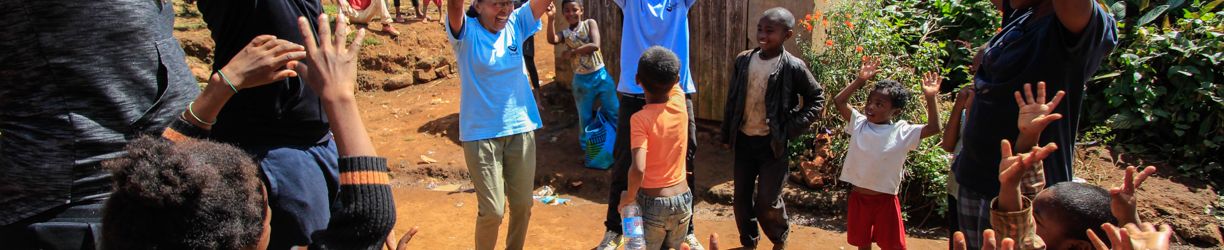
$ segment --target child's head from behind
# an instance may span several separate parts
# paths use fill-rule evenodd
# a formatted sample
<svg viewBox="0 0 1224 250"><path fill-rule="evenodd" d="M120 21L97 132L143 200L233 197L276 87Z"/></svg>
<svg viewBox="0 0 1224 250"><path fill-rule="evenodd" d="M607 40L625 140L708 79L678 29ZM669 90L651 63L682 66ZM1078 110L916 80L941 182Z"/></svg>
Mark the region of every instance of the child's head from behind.
<svg viewBox="0 0 1224 250"><path fill-rule="evenodd" d="M666 48L659 46L654 46L647 49L639 59L637 75L636 74L637 81L642 87L645 93L649 96L665 96L676 85L679 80L679 75L681 64L677 56L671 51Z"/></svg>
<svg viewBox="0 0 1224 250"><path fill-rule="evenodd" d="M1110 204L1111 198L1109 192L1102 188L1082 183L1066 182L1061 182L1050 187L1039 193L1033 202L1033 216L1037 223L1036 233L1040 236L1050 249L1091 249L1092 245L1086 235L1086 230L1092 229L1100 239L1108 239L1102 230L1097 230L1104 223L1117 223L1112 214Z"/></svg>
<svg viewBox="0 0 1224 250"><path fill-rule="evenodd" d="M756 34L758 45L762 50L771 51L777 50L781 48L784 42L792 37L794 33L793 29L796 22L793 14L784 8L776 7L765 11L758 22Z"/></svg>
<svg viewBox="0 0 1224 250"><path fill-rule="evenodd" d="M577 0L562 0L562 13L564 17L568 24L572 26L577 24L582 21L583 9L582 3Z"/></svg>
<svg viewBox="0 0 1224 250"><path fill-rule="evenodd" d="M256 171L257 167L245 153L231 146L202 140L194 140L175 143L155 138L145 137L132 141L127 147L128 155L102 163L111 170L114 187L113 193L105 205L103 216L103 249L266 249L268 214L263 188Z"/></svg>
<svg viewBox="0 0 1224 250"><path fill-rule="evenodd" d="M863 109L864 114L869 122L877 124L883 124L890 123L894 117L900 114L909 101L912 95L911 90L907 88L897 81L889 80L880 80L876 84L868 96L867 102Z"/></svg>

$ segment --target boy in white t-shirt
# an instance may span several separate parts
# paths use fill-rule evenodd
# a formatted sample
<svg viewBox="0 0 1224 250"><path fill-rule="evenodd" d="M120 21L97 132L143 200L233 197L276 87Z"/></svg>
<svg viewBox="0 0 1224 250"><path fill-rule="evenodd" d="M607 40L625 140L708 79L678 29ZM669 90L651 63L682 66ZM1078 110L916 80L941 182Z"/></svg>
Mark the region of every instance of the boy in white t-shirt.
<svg viewBox="0 0 1224 250"><path fill-rule="evenodd" d="M840 180L853 184L853 188L849 196L847 222L848 243L863 249L871 249L871 243L875 242L883 249L905 249L905 234L897 195L903 175L903 167L908 152L917 149L921 139L941 133L937 100L941 78L936 72L924 74L922 86L929 124L911 124L903 120L893 122L893 118L901 113L911 95L910 90L896 81L888 80L879 80L869 94L862 114L848 105L849 98L876 74L879 62L872 58L864 60L856 79L835 97L834 105L846 123L845 130L851 137Z"/></svg>

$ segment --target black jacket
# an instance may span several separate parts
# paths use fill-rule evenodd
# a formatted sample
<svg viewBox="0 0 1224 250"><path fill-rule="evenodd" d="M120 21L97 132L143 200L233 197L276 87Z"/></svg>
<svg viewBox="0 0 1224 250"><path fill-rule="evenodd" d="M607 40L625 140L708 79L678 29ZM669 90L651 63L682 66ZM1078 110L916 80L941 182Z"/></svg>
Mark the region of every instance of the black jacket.
<svg viewBox="0 0 1224 250"><path fill-rule="evenodd" d="M824 90L815 79L802 60L783 50L779 64L770 76L764 98L766 109L766 116L772 139L771 147L776 157L783 157L787 151L787 140L795 138L806 132L822 110L825 99L823 95ZM741 52L737 57L728 90L722 133L723 142L733 145L743 122L746 95L748 84L749 66L754 56L758 56L760 49Z"/></svg>

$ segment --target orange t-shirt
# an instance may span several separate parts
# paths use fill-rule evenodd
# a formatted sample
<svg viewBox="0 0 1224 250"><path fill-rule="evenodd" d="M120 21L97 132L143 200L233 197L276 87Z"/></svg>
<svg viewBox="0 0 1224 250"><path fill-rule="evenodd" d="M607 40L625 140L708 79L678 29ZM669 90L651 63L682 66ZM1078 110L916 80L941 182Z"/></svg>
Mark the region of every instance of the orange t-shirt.
<svg viewBox="0 0 1224 250"><path fill-rule="evenodd" d="M685 97L679 88L673 88L666 103L645 105L642 110L632 115L630 123L631 129L631 150L640 148L646 152L646 162L644 174L641 185L642 188L661 188L673 186L682 183L685 179L688 127L688 115L685 102Z"/></svg>

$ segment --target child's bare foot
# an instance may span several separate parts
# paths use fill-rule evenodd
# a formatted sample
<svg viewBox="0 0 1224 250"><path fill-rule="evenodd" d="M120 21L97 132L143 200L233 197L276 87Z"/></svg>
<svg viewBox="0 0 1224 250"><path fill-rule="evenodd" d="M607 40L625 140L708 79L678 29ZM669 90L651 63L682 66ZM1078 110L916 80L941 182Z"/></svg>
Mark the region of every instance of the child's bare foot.
<svg viewBox="0 0 1224 250"><path fill-rule="evenodd" d="M402 14L397 12L397 13L394 19L394 22L399 23L407 23L407 21Z"/></svg>

